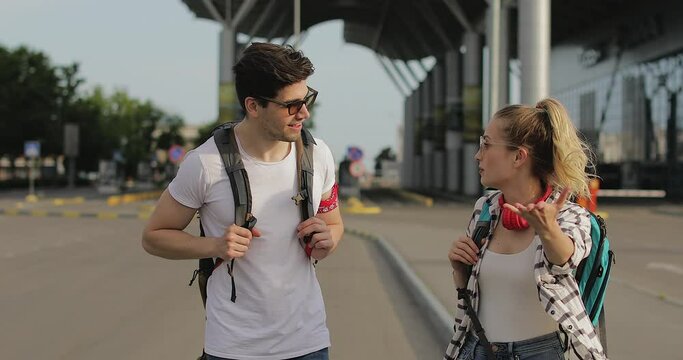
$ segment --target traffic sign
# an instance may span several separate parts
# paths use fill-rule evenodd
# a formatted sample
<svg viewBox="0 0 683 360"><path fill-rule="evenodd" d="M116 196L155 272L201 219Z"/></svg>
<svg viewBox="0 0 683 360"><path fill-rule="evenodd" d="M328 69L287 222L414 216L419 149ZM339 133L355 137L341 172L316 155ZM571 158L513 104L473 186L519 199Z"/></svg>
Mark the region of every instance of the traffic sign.
<svg viewBox="0 0 683 360"><path fill-rule="evenodd" d="M75 157L79 155L79 129L78 124L68 123L64 125L64 155L71 157Z"/></svg>
<svg viewBox="0 0 683 360"><path fill-rule="evenodd" d="M171 146L168 151L169 159L173 164L179 164L182 160L185 154L185 149L181 146L176 144Z"/></svg>
<svg viewBox="0 0 683 360"><path fill-rule="evenodd" d="M359 147L355 146L349 146L347 149L347 157L352 161L358 161L362 159L363 157L363 152Z"/></svg>
<svg viewBox="0 0 683 360"><path fill-rule="evenodd" d="M365 172L365 167L362 161L358 160L359 161L354 161L350 163L349 168L349 172L352 176L357 178L362 176Z"/></svg>
<svg viewBox="0 0 683 360"><path fill-rule="evenodd" d="M24 146L24 155L29 158L36 158L40 157L41 148L40 143L39 141L25 141Z"/></svg>

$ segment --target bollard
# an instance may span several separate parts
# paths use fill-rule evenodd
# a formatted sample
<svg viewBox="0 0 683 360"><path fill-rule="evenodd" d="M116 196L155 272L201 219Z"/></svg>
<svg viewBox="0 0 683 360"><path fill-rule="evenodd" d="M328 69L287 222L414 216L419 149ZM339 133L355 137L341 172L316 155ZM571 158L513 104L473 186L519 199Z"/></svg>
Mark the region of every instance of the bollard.
<svg viewBox="0 0 683 360"><path fill-rule="evenodd" d="M589 182L589 186L590 194L591 198L589 203L588 210L594 213L598 212L597 211L597 200L598 194L600 187L600 183L599 179L595 178L592 178Z"/></svg>
<svg viewBox="0 0 683 360"><path fill-rule="evenodd" d="M582 196L577 196L577 204L594 213L597 211L597 198L600 186L600 182L598 178L593 178L589 181L589 185L590 199Z"/></svg>

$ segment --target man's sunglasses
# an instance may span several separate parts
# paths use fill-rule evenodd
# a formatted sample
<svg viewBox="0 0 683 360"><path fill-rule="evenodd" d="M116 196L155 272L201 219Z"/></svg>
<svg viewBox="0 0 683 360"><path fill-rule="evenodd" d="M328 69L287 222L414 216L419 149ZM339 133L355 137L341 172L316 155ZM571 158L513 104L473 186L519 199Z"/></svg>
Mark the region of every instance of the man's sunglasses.
<svg viewBox="0 0 683 360"><path fill-rule="evenodd" d="M296 100L288 102L284 102L274 99L266 97L260 96L254 96L257 98L266 101L274 103L283 107L286 107L289 115L293 115L298 113L305 104L308 110L312 107L316 99L318 92L314 89L308 86L308 94L301 100Z"/></svg>

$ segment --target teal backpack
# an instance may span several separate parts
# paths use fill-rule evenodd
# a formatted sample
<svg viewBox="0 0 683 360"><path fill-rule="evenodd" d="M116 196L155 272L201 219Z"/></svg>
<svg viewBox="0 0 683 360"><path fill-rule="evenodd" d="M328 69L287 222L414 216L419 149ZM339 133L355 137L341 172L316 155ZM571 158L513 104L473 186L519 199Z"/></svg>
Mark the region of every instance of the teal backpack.
<svg viewBox="0 0 683 360"><path fill-rule="evenodd" d="M590 255L581 261L574 273L586 311L593 324L597 328L605 353L607 353L606 331L604 302L612 264L616 263L614 254L610 247L610 243L607 236L605 220L601 217L589 211L591 219L591 233L592 245ZM488 228L491 220L488 201L484 203L476 228ZM478 229L476 229L474 238Z"/></svg>
<svg viewBox="0 0 683 360"><path fill-rule="evenodd" d="M598 326L600 319L604 319L604 301L612 264L615 263L615 257L606 234L606 225L604 219L600 216L589 211L591 218L591 230L592 246L590 254L579 265L574 274L579 286L580 293L587 312L594 326Z"/></svg>

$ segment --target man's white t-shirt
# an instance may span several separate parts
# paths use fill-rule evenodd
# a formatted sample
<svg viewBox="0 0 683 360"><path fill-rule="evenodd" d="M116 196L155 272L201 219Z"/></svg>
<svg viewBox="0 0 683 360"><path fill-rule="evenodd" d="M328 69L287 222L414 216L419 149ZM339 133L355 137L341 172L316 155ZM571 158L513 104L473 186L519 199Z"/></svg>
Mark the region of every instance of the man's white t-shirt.
<svg viewBox="0 0 683 360"><path fill-rule="evenodd" d="M206 309L205 350L210 355L227 358L268 360L298 357L330 346L329 332L326 325L326 315L321 291L311 262L300 245L296 235L296 227L301 221L299 208L291 198L297 193L296 148L293 143L286 158L278 162L261 162L248 155L237 141L248 174L252 196L252 213L257 219L256 227L263 235L253 239L245 256L235 260L234 272L236 287L236 303L231 302L231 281L225 263L215 270L209 279ZM174 199L185 206L198 209L206 237L222 236L226 228L234 223L234 204L230 183L213 137L194 150L188 152L168 190ZM313 204L319 204L322 194L332 189L335 181L335 167L331 152L323 141L316 139L313 155L314 161Z"/></svg>

